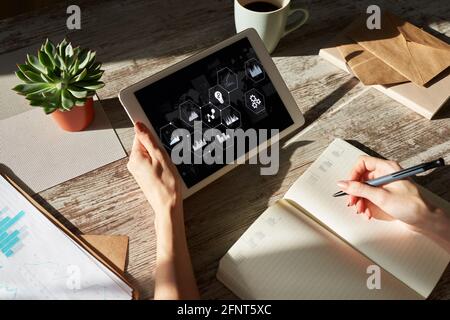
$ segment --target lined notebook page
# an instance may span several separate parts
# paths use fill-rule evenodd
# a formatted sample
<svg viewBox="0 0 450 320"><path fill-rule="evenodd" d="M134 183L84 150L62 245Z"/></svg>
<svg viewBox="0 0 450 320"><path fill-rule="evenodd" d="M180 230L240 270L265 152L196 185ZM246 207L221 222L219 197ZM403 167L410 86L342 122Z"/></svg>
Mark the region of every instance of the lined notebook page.
<svg viewBox="0 0 450 320"><path fill-rule="evenodd" d="M0 176L0 299L101 299L132 299L132 289L111 271L99 262L52 223L41 213L22 195L13 188L4 178Z"/></svg>
<svg viewBox="0 0 450 320"><path fill-rule="evenodd" d="M381 277L383 282L381 290L368 290L366 282L369 275L366 273L367 267L373 263L341 240L320 226L316 222L295 210L286 201L281 200L266 210L250 227L221 260L217 277L237 295L245 299L421 299L419 295L389 274L382 271Z"/></svg>
<svg viewBox="0 0 450 320"><path fill-rule="evenodd" d="M339 180L348 179L349 174L359 155L364 153L341 139L336 139L294 184L286 194L285 198L293 200L321 221L373 261L412 288L425 298L430 294L449 262L450 256L443 248L423 235L409 230L405 225L398 221L390 221L373 219L369 220L364 216L355 214L355 209L346 207L347 201L346 197L335 198L330 195L339 190L335 183Z"/></svg>

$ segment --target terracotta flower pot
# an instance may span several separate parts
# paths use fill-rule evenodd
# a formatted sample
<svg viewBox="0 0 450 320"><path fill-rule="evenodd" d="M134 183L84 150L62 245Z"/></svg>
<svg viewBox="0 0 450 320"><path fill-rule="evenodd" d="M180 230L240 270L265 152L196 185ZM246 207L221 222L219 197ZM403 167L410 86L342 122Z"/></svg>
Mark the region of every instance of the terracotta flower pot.
<svg viewBox="0 0 450 320"><path fill-rule="evenodd" d="M72 132L81 131L88 127L94 119L93 99L89 98L86 102L84 106L75 106L69 111L65 111L57 110L52 113L52 116L54 120L63 130Z"/></svg>

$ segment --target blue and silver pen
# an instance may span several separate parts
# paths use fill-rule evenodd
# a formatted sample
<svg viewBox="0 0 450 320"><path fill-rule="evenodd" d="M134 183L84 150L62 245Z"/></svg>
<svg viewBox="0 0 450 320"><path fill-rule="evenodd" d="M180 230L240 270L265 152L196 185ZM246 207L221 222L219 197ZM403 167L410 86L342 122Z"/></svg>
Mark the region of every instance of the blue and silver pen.
<svg viewBox="0 0 450 320"><path fill-rule="evenodd" d="M379 177L375 179L370 180L363 182L369 185L375 187L390 183L399 180L407 178L429 170L435 168L445 166L445 162L441 157L439 159L422 164L421 164L405 169L399 171L391 174ZM333 194L333 197L337 197L341 196L346 195L346 192L340 191Z"/></svg>

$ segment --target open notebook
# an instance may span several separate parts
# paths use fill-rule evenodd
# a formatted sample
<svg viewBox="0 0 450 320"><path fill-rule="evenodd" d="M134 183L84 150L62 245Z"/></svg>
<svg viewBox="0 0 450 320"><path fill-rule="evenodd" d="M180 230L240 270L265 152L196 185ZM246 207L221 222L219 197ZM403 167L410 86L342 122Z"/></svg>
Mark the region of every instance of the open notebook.
<svg viewBox="0 0 450 320"><path fill-rule="evenodd" d="M365 153L342 140L336 139L285 194L284 198L267 209L249 228L220 261L217 277L238 296L245 299L423 299L430 294L450 261L450 254L443 246L422 235L412 231L399 221L368 219L362 215L355 215L355 208L348 208L346 197L334 198L330 196L337 191L336 181L346 179L358 156ZM381 270L381 289L368 290L367 283L369 275L366 268L371 265L378 265ZM442 207L449 209L450 204L428 191L424 191L430 199Z"/></svg>
<svg viewBox="0 0 450 320"><path fill-rule="evenodd" d="M23 299L112 299L116 300L131 299L137 294L115 268L109 265L99 256L60 224L19 189L11 181L0 175L0 300Z"/></svg>

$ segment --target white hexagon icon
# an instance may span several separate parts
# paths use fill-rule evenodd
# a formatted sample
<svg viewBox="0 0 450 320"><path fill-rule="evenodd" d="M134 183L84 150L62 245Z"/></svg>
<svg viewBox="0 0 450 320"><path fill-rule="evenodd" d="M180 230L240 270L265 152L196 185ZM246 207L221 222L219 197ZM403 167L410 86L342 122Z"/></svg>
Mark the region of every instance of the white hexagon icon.
<svg viewBox="0 0 450 320"><path fill-rule="evenodd" d="M173 123L169 123L160 128L160 137L162 142L167 148L171 149L182 140L182 137L180 136L173 135L173 132L179 127L176 127Z"/></svg>
<svg viewBox="0 0 450 320"><path fill-rule="evenodd" d="M193 127L195 121L201 121L201 111L199 106L192 101L189 100L184 102L179 105L179 118L190 127Z"/></svg>
<svg viewBox="0 0 450 320"><path fill-rule="evenodd" d="M223 126L227 128L234 129L239 128L241 125L241 115L239 111L238 111L234 108L230 106L222 110L221 109L221 114L222 122Z"/></svg>
<svg viewBox="0 0 450 320"><path fill-rule="evenodd" d="M265 74L264 70L262 66L258 60L254 58L251 58L245 62L245 68L246 76L254 82L256 83L264 79L265 78Z"/></svg>
<svg viewBox="0 0 450 320"><path fill-rule="evenodd" d="M227 67L220 69L217 73L217 83L223 88L229 92L230 92L237 89L238 87L238 79L236 74L231 70Z"/></svg>
<svg viewBox="0 0 450 320"><path fill-rule="evenodd" d="M229 93L227 93L229 92L219 85L210 88L209 91L209 102L215 106L220 109L222 109L228 106L230 102Z"/></svg>
<svg viewBox="0 0 450 320"><path fill-rule="evenodd" d="M264 97L259 91L254 88L249 90L245 93L245 104L247 108L256 114L258 114L264 111L265 109L265 104Z"/></svg>
<svg viewBox="0 0 450 320"><path fill-rule="evenodd" d="M216 127L221 124L221 118L220 109L212 104L210 103L209 103L201 107L201 112L203 124L207 127L213 128Z"/></svg>

